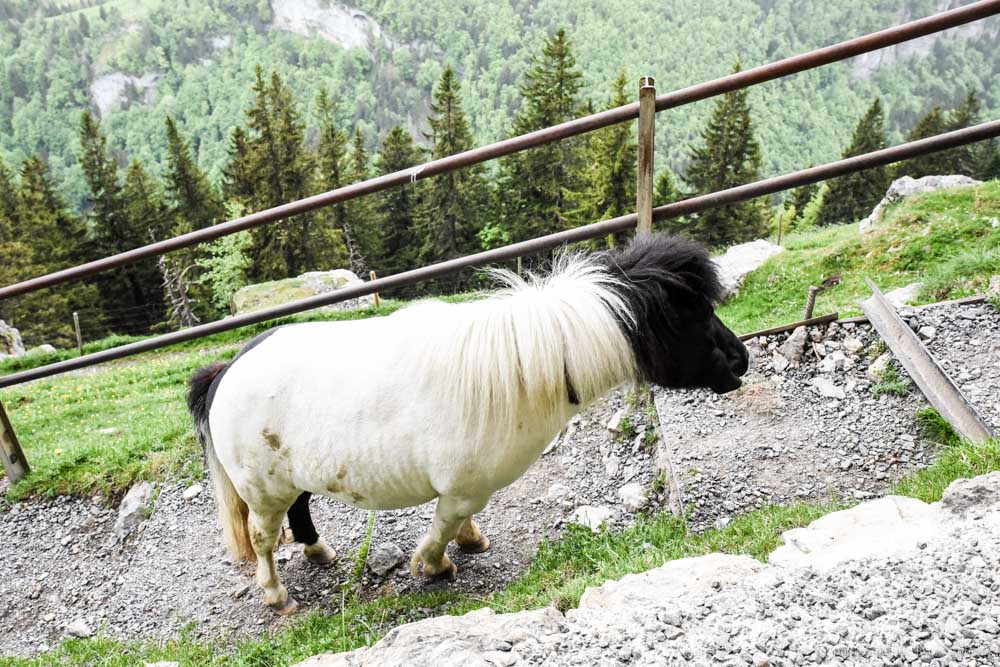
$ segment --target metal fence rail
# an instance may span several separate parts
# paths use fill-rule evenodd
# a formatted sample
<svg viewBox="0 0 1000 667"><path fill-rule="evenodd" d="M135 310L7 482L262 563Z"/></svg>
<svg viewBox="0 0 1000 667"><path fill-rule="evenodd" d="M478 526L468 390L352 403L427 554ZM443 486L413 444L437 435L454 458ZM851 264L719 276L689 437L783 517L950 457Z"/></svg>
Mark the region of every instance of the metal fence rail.
<svg viewBox="0 0 1000 667"><path fill-rule="evenodd" d="M482 266L557 247L565 244L604 236L636 227L638 217L635 213L412 270L320 295L194 327L33 369L0 377L0 388L7 387L194 339L364 296L375 292L444 276L472 267ZM791 188L971 143L1000 135L1000 119L964 129L756 182L672 203L652 209L652 220L660 220L687 215L715 207L744 201Z"/></svg>
<svg viewBox="0 0 1000 667"><path fill-rule="evenodd" d="M84 277L106 270L279 220L422 179L638 118L640 105L636 102L426 163L413 168L377 177L175 237L70 268L0 288L0 300ZM972 4L741 72L660 95L655 99L655 111L661 111L804 71L992 16L1000 13L1000 0L981 0Z"/></svg>

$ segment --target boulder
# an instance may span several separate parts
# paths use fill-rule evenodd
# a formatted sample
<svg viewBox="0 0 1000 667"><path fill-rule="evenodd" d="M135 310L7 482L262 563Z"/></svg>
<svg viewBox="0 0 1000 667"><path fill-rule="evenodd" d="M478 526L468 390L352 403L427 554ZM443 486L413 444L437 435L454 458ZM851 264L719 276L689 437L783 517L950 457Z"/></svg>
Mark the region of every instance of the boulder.
<svg viewBox="0 0 1000 667"><path fill-rule="evenodd" d="M970 518L985 510L1000 508L1000 470L969 479L960 479L951 483L943 493L940 505L945 512L957 516Z"/></svg>
<svg viewBox="0 0 1000 667"><path fill-rule="evenodd" d="M0 358L7 356L21 356L25 354L25 350L19 330L0 320Z"/></svg>
<svg viewBox="0 0 1000 667"><path fill-rule="evenodd" d="M27 355L44 354L53 354L57 352L56 348L50 344L44 344L39 346L32 348L26 352Z"/></svg>
<svg viewBox="0 0 1000 667"><path fill-rule="evenodd" d="M860 222L859 231L863 233L870 231L884 217L887 207L892 204L914 195L944 189L976 186L982 183L981 182L963 175L937 175L914 179L908 176L904 176L893 181L883 198L868 217Z"/></svg>
<svg viewBox="0 0 1000 667"><path fill-rule="evenodd" d="M782 535L784 545L773 551L769 558L770 564L784 567L810 566L822 570L829 569L845 561L876 557L886 557L914 548L941 530L937 507L909 497L889 496L861 504L849 509L825 515L805 527L786 531Z"/></svg>
<svg viewBox="0 0 1000 667"><path fill-rule="evenodd" d="M643 573L628 575L619 580L610 580L598 587L587 588L580 600L579 609L609 608L624 609L674 606L680 597L694 593L708 593L740 582L764 569L764 564L749 556L713 553L703 556L684 558L667 562L663 566Z"/></svg>
<svg viewBox="0 0 1000 667"><path fill-rule="evenodd" d="M378 665L382 667L407 667L418 665L441 667L492 667L498 664L518 664L518 644L535 641L544 636L559 634L565 629L565 620L562 614L551 606L536 610L507 614L497 614L489 609L480 609L461 616L442 616L404 625L391 630L384 638L369 648L338 654L323 654L299 663L294 667L359 667L363 665Z"/></svg>
<svg viewBox="0 0 1000 667"><path fill-rule="evenodd" d="M353 272L343 269L306 273L297 277L252 285L240 289L232 296L231 305L234 314L248 313L302 299L335 291L344 287L363 283ZM374 295L367 295L327 306L320 310L346 310L374 305Z"/></svg>
<svg viewBox="0 0 1000 667"><path fill-rule="evenodd" d="M152 497L153 489L152 485L148 482L143 481L136 484L131 487L119 505L118 516L114 528L115 534L118 540L123 540L141 524L147 517L147 507Z"/></svg>
<svg viewBox="0 0 1000 667"><path fill-rule="evenodd" d="M762 239L729 247L724 255L712 259L719 269L719 276L724 288L724 300L737 295L746 277L764 264L767 260L783 251L783 247L773 244L766 240Z"/></svg>

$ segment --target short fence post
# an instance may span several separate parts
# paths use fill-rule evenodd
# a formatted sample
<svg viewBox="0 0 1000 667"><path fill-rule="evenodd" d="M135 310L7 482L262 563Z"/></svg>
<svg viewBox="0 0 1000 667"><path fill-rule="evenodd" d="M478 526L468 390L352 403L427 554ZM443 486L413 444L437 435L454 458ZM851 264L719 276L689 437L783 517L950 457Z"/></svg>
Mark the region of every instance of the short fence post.
<svg viewBox="0 0 1000 667"><path fill-rule="evenodd" d="M74 327L78 346L78 350L79 356L83 356L83 348L82 337L78 312L74 311L73 314Z"/></svg>
<svg viewBox="0 0 1000 667"><path fill-rule="evenodd" d="M0 404L0 450L2 450L3 463L7 476L11 483L21 480L30 472L30 468L24 455L19 442L1 403Z"/></svg>
<svg viewBox="0 0 1000 667"><path fill-rule="evenodd" d="M782 225L783 209L778 211L777 228L777 238L776 245L781 246L782 229Z"/></svg>
<svg viewBox="0 0 1000 667"><path fill-rule="evenodd" d="M374 301L374 306L376 309L380 307L380 296L378 292L373 293ZM370 280L373 281L377 279L376 271L372 270L369 275L370 275Z"/></svg>
<svg viewBox="0 0 1000 667"><path fill-rule="evenodd" d="M656 90L654 78L650 76L642 76L639 82L639 110L637 148L637 235L646 235L652 233L653 186Z"/></svg>

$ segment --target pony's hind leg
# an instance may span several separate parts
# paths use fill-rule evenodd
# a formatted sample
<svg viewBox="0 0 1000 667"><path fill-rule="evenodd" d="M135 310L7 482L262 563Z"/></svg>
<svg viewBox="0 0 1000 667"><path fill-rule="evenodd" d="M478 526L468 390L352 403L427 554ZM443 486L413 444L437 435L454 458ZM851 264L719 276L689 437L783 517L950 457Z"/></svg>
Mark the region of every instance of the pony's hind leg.
<svg viewBox="0 0 1000 667"><path fill-rule="evenodd" d="M318 535L311 518L309 503L311 496L311 492L302 492L287 512L290 525L295 541L304 544L303 555L312 562L323 565L330 564L336 560L336 554Z"/></svg>
<svg viewBox="0 0 1000 667"><path fill-rule="evenodd" d="M261 512L251 508L248 519L251 543L257 558L256 580L263 590L265 603L280 615L286 615L295 611L299 604L291 597L279 579L273 553L277 544L284 512L276 511Z"/></svg>
<svg viewBox="0 0 1000 667"><path fill-rule="evenodd" d="M458 569L445 552L448 543L458 537L460 530L467 521L471 523L471 516L485 506L488 499L467 500L441 496L438 501L433 522L430 530L415 551L411 560L411 575L417 576L421 567L425 576L432 578L447 578L454 581Z"/></svg>
<svg viewBox="0 0 1000 667"><path fill-rule="evenodd" d="M481 553L487 551L490 546L490 542L488 538L482 534L478 526L474 521L472 517L468 517L461 525L455 539L458 546L466 553Z"/></svg>

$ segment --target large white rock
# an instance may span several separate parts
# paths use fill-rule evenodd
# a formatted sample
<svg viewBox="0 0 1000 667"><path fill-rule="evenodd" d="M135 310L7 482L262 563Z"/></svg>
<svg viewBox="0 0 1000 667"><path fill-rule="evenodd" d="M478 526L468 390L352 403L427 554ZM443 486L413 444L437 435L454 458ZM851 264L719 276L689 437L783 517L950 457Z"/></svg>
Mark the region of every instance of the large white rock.
<svg viewBox="0 0 1000 667"><path fill-rule="evenodd" d="M608 507L602 506L598 506L585 505L577 508L573 513L571 520L573 522L589 528L594 532L598 532L604 524L610 521L614 515L614 511Z"/></svg>
<svg viewBox="0 0 1000 667"><path fill-rule="evenodd" d="M898 496L890 496L821 517L804 528L789 530L782 534L784 544L769 555L769 562L780 567L810 566L819 569L828 569L846 561L896 554L916 547L918 543L925 541L939 529L938 508L913 498Z"/></svg>
<svg viewBox="0 0 1000 667"><path fill-rule="evenodd" d="M580 600L579 609L610 608L622 609L673 606L679 597L692 593L707 592L738 583L764 569L765 565L749 556L713 553L703 556L685 558L668 562L658 568L637 574L627 575L618 581L610 580L598 587L587 588Z"/></svg>
<svg viewBox="0 0 1000 667"><path fill-rule="evenodd" d="M349 286L363 284L356 274L346 269L337 270L308 272L297 277L252 285L240 289L231 297L231 308L235 314L250 312L334 291ZM373 295L367 295L324 307L323 310L345 310L373 305L374 301Z"/></svg>
<svg viewBox="0 0 1000 667"><path fill-rule="evenodd" d="M724 255L713 258L714 263L718 266L720 278L725 290L725 298L731 298L737 294L747 276L760 267L769 259L783 251L783 247L773 244L766 240L761 239L728 248Z"/></svg>
<svg viewBox="0 0 1000 667"><path fill-rule="evenodd" d="M561 632L566 621L559 611L551 607L536 610L499 615L488 609L480 609L461 616L442 616L404 625L392 630L380 641L368 649L359 649L348 653L319 655L300 663L294 667L359 667L363 665L377 665L381 667L411 667L416 665L440 667L494 667L499 659L510 664L518 664L517 646L523 642L542 636ZM501 652L514 659L511 663L500 657Z"/></svg>
<svg viewBox="0 0 1000 667"><path fill-rule="evenodd" d="M941 175L937 176L927 176L917 179L908 176L904 176L893 181L883 198L868 217L859 223L859 232L864 233L871 230L884 217L887 206L914 195L944 189L976 186L982 183L981 182L963 175Z"/></svg>

